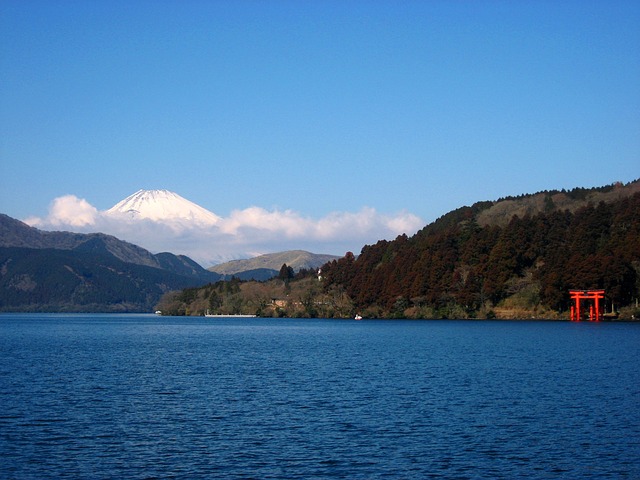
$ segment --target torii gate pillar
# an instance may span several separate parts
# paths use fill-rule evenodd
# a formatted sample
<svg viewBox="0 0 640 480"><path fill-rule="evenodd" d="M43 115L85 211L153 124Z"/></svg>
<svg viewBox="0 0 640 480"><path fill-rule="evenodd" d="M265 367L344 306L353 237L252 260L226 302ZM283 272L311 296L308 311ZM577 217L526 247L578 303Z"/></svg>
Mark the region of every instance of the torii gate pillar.
<svg viewBox="0 0 640 480"><path fill-rule="evenodd" d="M603 290L570 290L571 299L575 300L575 308L571 306L571 321L581 321L580 301L585 299L590 300L594 300L594 305L590 306L590 321L594 321L594 307L595 305L595 321L599 321L601 317L599 305L599 300L603 299L605 291Z"/></svg>

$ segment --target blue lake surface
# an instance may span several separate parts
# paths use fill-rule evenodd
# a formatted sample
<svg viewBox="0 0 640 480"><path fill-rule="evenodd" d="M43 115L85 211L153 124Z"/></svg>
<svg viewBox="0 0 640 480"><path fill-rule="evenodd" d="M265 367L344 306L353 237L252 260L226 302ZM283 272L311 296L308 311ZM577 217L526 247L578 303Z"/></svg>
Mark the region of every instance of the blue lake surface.
<svg viewBox="0 0 640 480"><path fill-rule="evenodd" d="M0 479L84 478L222 478L469 479L492 478L640 478L640 324L478 321L348 321L342 320L181 318L144 315L106 315L2 314L0 320Z"/></svg>

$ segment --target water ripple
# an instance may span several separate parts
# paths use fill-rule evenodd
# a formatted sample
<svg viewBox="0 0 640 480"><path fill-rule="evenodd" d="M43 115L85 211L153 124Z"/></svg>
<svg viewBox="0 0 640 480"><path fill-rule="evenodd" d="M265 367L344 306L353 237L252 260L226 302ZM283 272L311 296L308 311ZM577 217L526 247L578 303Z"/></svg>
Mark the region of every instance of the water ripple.
<svg viewBox="0 0 640 480"><path fill-rule="evenodd" d="M559 323L471 322L369 322L269 320L199 322L131 316L96 323L92 317L0 317L0 478L39 478L231 478L467 479L490 478L640 478L640 434L638 350L640 339L639 325L576 326Z"/></svg>

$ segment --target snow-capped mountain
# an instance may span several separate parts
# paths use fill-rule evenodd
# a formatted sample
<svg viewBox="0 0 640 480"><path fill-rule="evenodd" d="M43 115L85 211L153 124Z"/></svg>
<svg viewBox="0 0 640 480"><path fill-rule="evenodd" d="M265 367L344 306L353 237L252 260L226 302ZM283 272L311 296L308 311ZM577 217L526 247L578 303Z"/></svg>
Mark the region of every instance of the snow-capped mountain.
<svg viewBox="0 0 640 480"><path fill-rule="evenodd" d="M132 219L147 219L160 222L186 222L200 226L210 226L215 225L220 221L220 217L213 213L173 192L166 190L145 190L141 189L118 203L105 212L109 216Z"/></svg>

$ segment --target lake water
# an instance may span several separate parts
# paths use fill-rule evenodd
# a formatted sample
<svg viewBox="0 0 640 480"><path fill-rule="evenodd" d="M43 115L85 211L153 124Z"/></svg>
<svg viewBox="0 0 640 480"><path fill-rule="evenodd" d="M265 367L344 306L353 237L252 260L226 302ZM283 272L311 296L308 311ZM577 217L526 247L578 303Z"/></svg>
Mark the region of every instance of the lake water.
<svg viewBox="0 0 640 480"><path fill-rule="evenodd" d="M640 324L477 321L357 321L334 320L169 318L140 315L0 315L0 479L84 478L175 479L212 478L478 479L483 478L640 478Z"/></svg>

